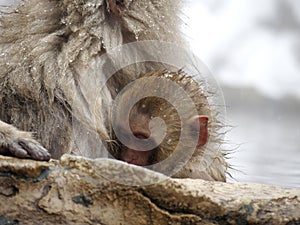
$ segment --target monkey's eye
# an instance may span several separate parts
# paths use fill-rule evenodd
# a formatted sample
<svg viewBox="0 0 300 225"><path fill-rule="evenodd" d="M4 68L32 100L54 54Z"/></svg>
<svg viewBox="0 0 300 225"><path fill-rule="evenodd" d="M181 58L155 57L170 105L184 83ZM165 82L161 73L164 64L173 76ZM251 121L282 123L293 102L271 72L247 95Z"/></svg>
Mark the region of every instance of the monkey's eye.
<svg viewBox="0 0 300 225"><path fill-rule="evenodd" d="M120 7L124 7L125 5L125 0L116 0L116 5Z"/></svg>

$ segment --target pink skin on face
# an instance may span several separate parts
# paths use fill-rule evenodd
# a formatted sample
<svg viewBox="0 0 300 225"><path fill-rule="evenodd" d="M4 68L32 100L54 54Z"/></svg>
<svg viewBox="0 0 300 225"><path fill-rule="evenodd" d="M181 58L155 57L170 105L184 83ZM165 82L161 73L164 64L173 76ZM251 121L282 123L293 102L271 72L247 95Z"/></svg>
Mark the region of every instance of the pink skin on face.
<svg viewBox="0 0 300 225"><path fill-rule="evenodd" d="M125 0L109 0L109 7L111 11L116 17L120 18L122 17L125 10Z"/></svg>
<svg viewBox="0 0 300 225"><path fill-rule="evenodd" d="M135 149L131 149L123 145L120 157L122 161L132 164L140 166L146 166L151 164L150 160L154 150L144 151L139 151ZM136 137L140 139L145 139L149 137L150 135L150 131L148 126L149 124L150 119L148 115L138 114L131 117L135 119L130 120L130 126L132 134Z"/></svg>
<svg viewBox="0 0 300 225"><path fill-rule="evenodd" d="M138 151L138 149L133 149L123 146L122 148L120 157L122 161L132 164L140 166L146 166L151 164L151 159L155 150L145 151ZM148 115L138 114L131 117L134 118L130 122L131 133L132 132L134 136L140 139L145 139L150 136L150 132L149 127L150 118ZM208 139L208 120L209 120L207 116L197 116L193 118L191 126L199 126L200 124L199 131L198 143L197 147L201 147L207 143Z"/></svg>
<svg viewBox="0 0 300 225"><path fill-rule="evenodd" d="M145 166L149 165L149 158L151 157L152 151L139 151L126 148L124 148L123 150L122 148L121 157L122 161L127 162L127 163L136 165L141 166Z"/></svg>

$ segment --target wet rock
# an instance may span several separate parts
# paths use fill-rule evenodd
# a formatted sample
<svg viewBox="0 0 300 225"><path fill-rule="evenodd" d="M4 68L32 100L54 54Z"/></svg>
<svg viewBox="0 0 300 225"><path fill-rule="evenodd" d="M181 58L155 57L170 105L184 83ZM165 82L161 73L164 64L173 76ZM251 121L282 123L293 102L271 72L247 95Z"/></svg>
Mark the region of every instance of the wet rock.
<svg viewBox="0 0 300 225"><path fill-rule="evenodd" d="M126 224L231 224L300 224L300 189L290 189L258 184L229 183L209 182L200 180L182 179L169 179L162 175L146 169L110 159L99 159L95 160L72 156L64 155L60 161L40 162L16 159L0 156L0 224L103 224L107 225Z"/></svg>

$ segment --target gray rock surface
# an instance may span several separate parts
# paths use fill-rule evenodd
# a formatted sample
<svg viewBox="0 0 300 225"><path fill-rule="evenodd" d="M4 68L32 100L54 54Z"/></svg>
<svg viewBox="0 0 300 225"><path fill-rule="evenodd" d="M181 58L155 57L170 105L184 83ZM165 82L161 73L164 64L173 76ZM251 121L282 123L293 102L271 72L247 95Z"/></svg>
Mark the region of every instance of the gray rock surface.
<svg viewBox="0 0 300 225"><path fill-rule="evenodd" d="M0 225L5 224L102 224L106 225L129 224L137 225L142 224L274 224L300 224L300 189L290 189L258 184L207 182L208 181L185 179L170 179L160 174L139 167L126 164L115 160L103 159L92 160L68 155L64 155L60 161L40 162L29 160L23 160L0 156Z"/></svg>

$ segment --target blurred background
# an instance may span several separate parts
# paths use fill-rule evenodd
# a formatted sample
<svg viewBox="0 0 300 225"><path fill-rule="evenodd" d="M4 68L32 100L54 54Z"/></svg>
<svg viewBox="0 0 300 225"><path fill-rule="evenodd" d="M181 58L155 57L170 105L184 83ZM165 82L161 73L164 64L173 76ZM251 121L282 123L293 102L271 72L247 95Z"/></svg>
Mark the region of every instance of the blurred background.
<svg viewBox="0 0 300 225"><path fill-rule="evenodd" d="M245 182L256 182L291 187L300 187L300 1L290 0L266 0L262 1L244 0L190 0L184 11L184 32L189 43L194 52L210 69L215 78L219 83L223 91L227 113L227 123L234 128L227 134L228 148L234 150L230 156L230 162L235 170L230 170L234 179L228 178L230 182L240 181Z"/></svg>
<svg viewBox="0 0 300 225"><path fill-rule="evenodd" d="M230 171L234 179L229 178L229 182L256 182L291 187L300 187L300 1L294 0L266 0L262 1L244 0L189 0L187 6L183 9L184 33L194 53L209 67L215 78L219 83L224 93L227 116L226 123L234 128L226 136L228 143L228 148L232 150L229 160L234 169ZM18 1L0 0L0 5L13 4Z"/></svg>

